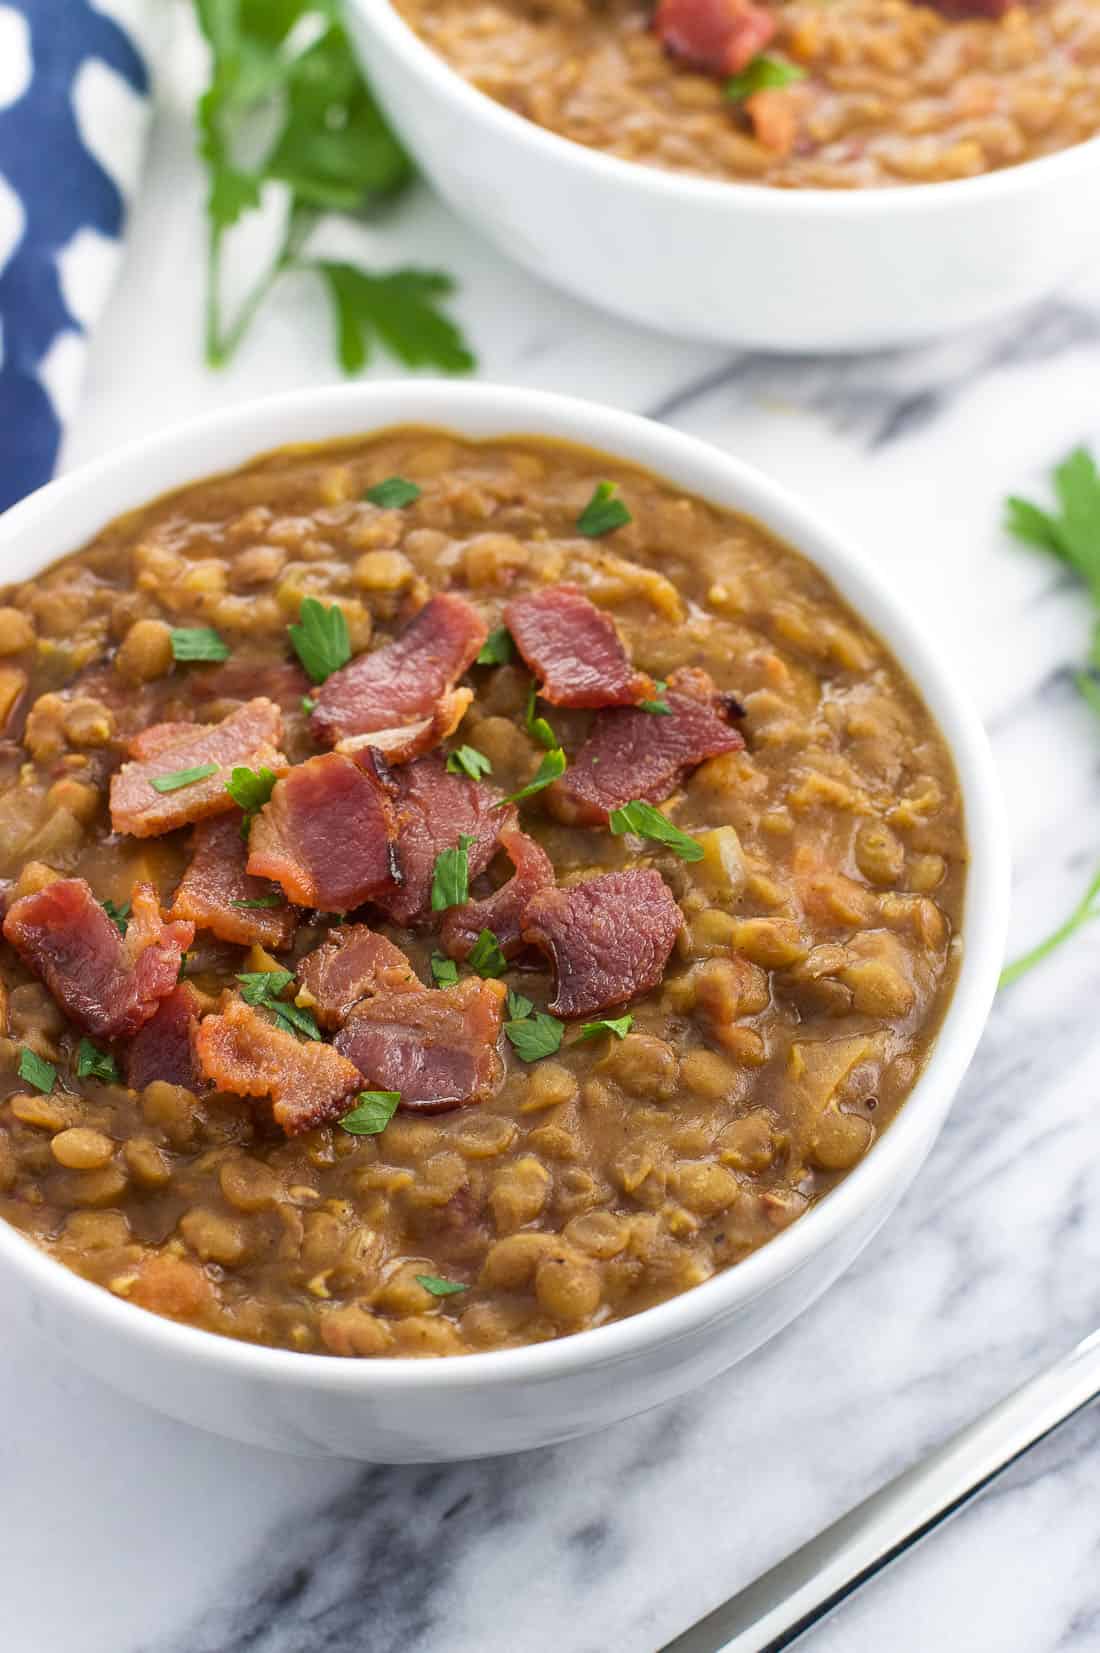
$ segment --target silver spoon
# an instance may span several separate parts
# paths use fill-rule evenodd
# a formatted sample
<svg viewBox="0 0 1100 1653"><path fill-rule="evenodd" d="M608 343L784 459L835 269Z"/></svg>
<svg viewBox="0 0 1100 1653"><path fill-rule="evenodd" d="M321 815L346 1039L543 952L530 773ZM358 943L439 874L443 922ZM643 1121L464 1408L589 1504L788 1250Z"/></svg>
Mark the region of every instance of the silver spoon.
<svg viewBox="0 0 1100 1653"><path fill-rule="evenodd" d="M1032 1379L957 1434L666 1645L661 1653L779 1653L827 1616L861 1586L961 1510L1013 1462L1100 1396L1100 1334L1097 1330L1046 1371Z"/></svg>

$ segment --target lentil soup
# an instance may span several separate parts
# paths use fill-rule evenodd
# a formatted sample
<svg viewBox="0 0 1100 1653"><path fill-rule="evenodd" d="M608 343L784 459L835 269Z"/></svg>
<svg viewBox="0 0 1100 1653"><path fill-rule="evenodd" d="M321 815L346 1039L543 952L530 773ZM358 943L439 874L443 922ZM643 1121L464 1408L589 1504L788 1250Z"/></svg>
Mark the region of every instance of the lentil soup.
<svg viewBox="0 0 1100 1653"><path fill-rule="evenodd" d="M851 188L936 182L977 176L1074 146L1100 133L1100 11L1092 0L938 0L661 0L655 11L649 0L392 0L407 21L456 71L498 102L556 134L629 160L714 178L793 188ZM730 12L724 27L714 21L724 5Z"/></svg>
<svg viewBox="0 0 1100 1653"><path fill-rule="evenodd" d="M960 793L945 743L900 666L815 567L757 525L602 454L534 438L467 442L444 432L403 428L358 441L279 451L133 512L33 580L0 593L0 862L5 914L0 963L0 1214L63 1264L134 1304L208 1330L272 1346L345 1356L450 1355L546 1340L640 1311L732 1266L807 1211L870 1151L921 1073L955 982L967 862Z"/></svg>

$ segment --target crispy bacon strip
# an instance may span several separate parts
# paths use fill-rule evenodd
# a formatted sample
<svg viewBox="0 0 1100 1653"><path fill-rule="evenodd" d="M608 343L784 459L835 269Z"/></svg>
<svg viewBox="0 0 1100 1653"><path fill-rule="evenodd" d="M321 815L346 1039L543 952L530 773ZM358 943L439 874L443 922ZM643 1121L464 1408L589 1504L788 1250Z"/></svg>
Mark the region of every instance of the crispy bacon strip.
<svg viewBox="0 0 1100 1653"><path fill-rule="evenodd" d="M29 968L42 979L67 1016L91 1036L120 1037L132 1035L155 1014L159 1004L176 987L182 956L194 938L194 926L188 922L164 922L154 887L140 883L131 894L132 914L124 939L83 879L61 879L12 903L4 922L2 932Z"/></svg>
<svg viewBox="0 0 1100 1653"><path fill-rule="evenodd" d="M664 717L636 708L612 709L597 715L587 742L573 759L565 775L547 791L550 810L566 824L600 825L606 822L610 811L635 798L656 804L666 800L690 771L706 759L745 747L741 733L730 724L728 702L715 692L713 683L704 671L685 669L674 674L663 697L670 711Z"/></svg>
<svg viewBox="0 0 1100 1653"><path fill-rule="evenodd" d="M488 634L488 626L471 604L458 594L444 592L432 598L398 637L375 651L361 655L330 676L316 692L317 705L311 717L311 727L317 740L333 745L348 738L378 730L392 730L435 717L438 704L475 659Z"/></svg>
<svg viewBox="0 0 1100 1653"><path fill-rule="evenodd" d="M469 977L450 989L381 990L359 1004L334 1042L335 1048L352 1060L368 1087L400 1092L402 1109L427 1113L442 1112L464 1104L486 1100L500 1085L504 1071L498 1048L506 990L502 982Z"/></svg>
<svg viewBox="0 0 1100 1653"><path fill-rule="evenodd" d="M740 73L756 55L770 43L777 31L776 18L753 0L659 0L654 16L654 28L669 54L704 72L724 76Z"/></svg>
<svg viewBox="0 0 1100 1653"><path fill-rule="evenodd" d="M514 826L501 832L499 844L513 862L514 875L490 896L447 910L440 931L441 945L452 958L465 960L483 930L491 930L506 958L513 958L523 949L522 920L527 904L536 891L555 882L554 869L549 857L536 841Z"/></svg>
<svg viewBox="0 0 1100 1653"><path fill-rule="evenodd" d="M395 838L401 880L373 898L393 921L407 926L428 916L434 869L441 851L456 846L462 834L474 839L467 849L470 880L486 869L494 854L500 833L515 822L514 810L493 807L501 795L495 787L447 772L441 754L435 753L394 770L392 778L396 816Z"/></svg>
<svg viewBox="0 0 1100 1653"><path fill-rule="evenodd" d="M198 1091L204 1082L194 1051L194 1039L199 1023L197 994L189 982L180 982L161 1002L155 1013L134 1036L127 1051L127 1081L130 1087L139 1090L156 1080Z"/></svg>
<svg viewBox="0 0 1100 1653"><path fill-rule="evenodd" d="M235 808L234 801L225 788L233 767L268 768L281 775L288 767L288 760L278 747L282 732L282 714L272 701L258 696L214 725L169 723L153 726L129 743L133 761L124 764L111 780L110 803L113 830L139 837L155 836ZM213 773L168 792L157 792L153 780L204 767L215 765Z"/></svg>
<svg viewBox="0 0 1100 1653"><path fill-rule="evenodd" d="M247 865L248 875L274 880L297 905L341 914L394 889L400 879L394 844L396 829L388 772L367 750L358 762L343 754L328 753L296 766L276 784L270 799L252 824Z"/></svg>
<svg viewBox="0 0 1100 1653"><path fill-rule="evenodd" d="M290 1137L344 1116L352 1104L351 1098L363 1087L359 1069L325 1042L302 1041L272 1024L237 997L230 995L220 1013L204 1017L196 1036L196 1052L203 1075L219 1089L243 1096L272 1098L274 1119Z"/></svg>
<svg viewBox="0 0 1100 1653"><path fill-rule="evenodd" d="M327 940L301 960L296 974L304 995L301 1002L307 1002L321 1025L328 1028L341 1027L354 1005L373 992L423 990L409 960L399 948L366 925L345 925L332 932Z"/></svg>
<svg viewBox="0 0 1100 1653"><path fill-rule="evenodd" d="M513 600L504 609L504 620L525 662L540 681L540 695L553 705L577 708L628 706L653 697L655 689L651 678L634 670L611 618L600 610L575 586L566 584L540 591Z"/></svg>
<svg viewBox="0 0 1100 1653"><path fill-rule="evenodd" d="M336 751L354 756L368 748L380 753L389 765L405 763L435 748L455 731L473 700L472 690L464 688L451 691L442 697L431 715L408 725L349 737L337 743Z"/></svg>
<svg viewBox="0 0 1100 1653"><path fill-rule="evenodd" d="M297 913L280 897L279 907L255 907L240 904L271 899L273 893L270 885L246 874L248 849L241 834L241 814L235 810L233 814L208 819L196 827L192 844L192 858L175 893L170 915L192 921L198 928L207 929L222 940L247 946L256 943L279 950L290 946L297 926Z"/></svg>
<svg viewBox="0 0 1100 1653"><path fill-rule="evenodd" d="M542 889L528 903L524 918L523 938L543 950L554 964L558 989L550 1011L564 1017L593 1017L655 988L660 982L669 956L683 923L681 912L659 873L652 869L636 868L603 875L568 887Z"/></svg>

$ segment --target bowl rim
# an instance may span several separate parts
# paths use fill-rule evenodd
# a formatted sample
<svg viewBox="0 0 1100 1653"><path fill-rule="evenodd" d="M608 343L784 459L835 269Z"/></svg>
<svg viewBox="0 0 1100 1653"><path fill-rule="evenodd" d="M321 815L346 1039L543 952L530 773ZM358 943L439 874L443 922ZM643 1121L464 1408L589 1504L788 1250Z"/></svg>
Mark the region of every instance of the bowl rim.
<svg viewBox="0 0 1100 1653"><path fill-rule="evenodd" d="M846 190L815 187L791 189L693 175L619 157L548 130L496 101L467 80L415 33L389 0L349 0L356 14L401 58L410 72L427 80L432 95L453 101L461 114L490 126L502 142L523 143L549 160L587 170L611 184L718 208L742 209L794 219L803 214L858 218L933 210L936 202L964 207L1048 182L1056 173L1100 163L1100 133L1064 149L969 178Z"/></svg>
<svg viewBox="0 0 1100 1653"><path fill-rule="evenodd" d="M466 1390L515 1382L549 1382L583 1370L613 1366L726 1319L801 1267L878 1203L895 1182L907 1187L941 1128L988 1017L1004 955L1010 878L1007 820L987 738L976 713L928 639L868 560L784 487L717 447L642 417L571 397L516 387L439 380L400 380L298 390L239 404L136 440L44 486L0 516L0 567L22 555L28 577L84 544L113 518L191 481L234 468L276 447L370 436L403 424L445 429L467 439L542 436L590 447L759 521L818 567L888 644L930 710L952 754L963 798L969 851L963 954L955 989L925 1067L897 1116L870 1152L821 1202L742 1261L667 1301L623 1319L539 1344L429 1360L408 1357L362 1360L268 1348L169 1320L127 1302L69 1270L8 1223L0 1221L0 1260L18 1270L58 1310L160 1355L243 1375L258 1383L369 1395Z"/></svg>

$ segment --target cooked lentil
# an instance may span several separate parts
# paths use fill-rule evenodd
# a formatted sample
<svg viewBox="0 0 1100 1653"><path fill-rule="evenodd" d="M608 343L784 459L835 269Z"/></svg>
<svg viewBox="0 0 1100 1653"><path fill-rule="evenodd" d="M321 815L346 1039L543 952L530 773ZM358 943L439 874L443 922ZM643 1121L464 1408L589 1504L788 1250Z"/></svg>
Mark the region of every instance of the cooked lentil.
<svg viewBox="0 0 1100 1653"><path fill-rule="evenodd" d="M210 692L236 672L242 697L287 677L287 629L307 594L342 606L357 647L389 637L433 589L461 588L494 626L509 595L571 579L613 618L638 668L656 679L701 666L742 704L748 748L702 763L666 807L705 849L690 866L658 845L553 821L540 793L522 812L563 881L643 863L663 873L686 919L662 986L631 1005L631 1031L579 1042L573 1029L553 1057L526 1066L504 1042L505 1082L489 1102L432 1117L398 1113L377 1137L325 1126L288 1140L248 1101L155 1080L140 1092L76 1075L78 1035L5 943L0 958L0 1214L64 1264L130 1302L217 1333L280 1347L352 1357L435 1356L538 1342L639 1311L734 1265L826 1195L886 1129L922 1069L953 987L966 873L961 801L949 754L929 714L887 649L809 563L754 524L607 457L537 439L467 443L440 431L404 430L320 448L287 450L179 492L109 526L86 548L0 595L0 633L26 679L0 745L0 870L11 900L71 873L120 908L144 879L168 902L188 857L186 832L140 840L110 835L104 793L129 737L157 720L220 718L238 702ZM543 754L525 728L526 672L514 663L473 669L476 698L455 739L490 754L500 788L520 788ZM230 945L200 931L184 968L207 1011L236 974L292 963L324 939L330 919L306 914L289 956ZM227 667L168 662L164 627L216 626L233 650ZM605 540L579 538L575 519L602 477L616 481L633 520ZM400 511L365 502L366 488L396 474L419 484L420 499ZM25 1046L59 1067L52 1094L28 1093L16 1071ZM524 958L504 978L542 1009L552 993L549 975ZM312 752L306 713L289 697L284 748L294 762ZM389 928L427 982L435 935ZM571 752L593 714L553 708L554 727ZM467 1289L437 1297L417 1277L439 1276Z"/></svg>
<svg viewBox="0 0 1100 1653"><path fill-rule="evenodd" d="M1100 14L1093 0L1031 0L996 19L950 19L920 0L768 0L779 30L768 52L803 68L807 78L789 87L760 93L761 104L736 105L725 96L724 81L671 60L651 28L649 0L411 0L393 0L398 12L460 75L515 112L567 138L622 158L707 177L793 188L849 188L934 182L973 177L1068 148L1100 133Z"/></svg>

